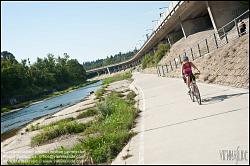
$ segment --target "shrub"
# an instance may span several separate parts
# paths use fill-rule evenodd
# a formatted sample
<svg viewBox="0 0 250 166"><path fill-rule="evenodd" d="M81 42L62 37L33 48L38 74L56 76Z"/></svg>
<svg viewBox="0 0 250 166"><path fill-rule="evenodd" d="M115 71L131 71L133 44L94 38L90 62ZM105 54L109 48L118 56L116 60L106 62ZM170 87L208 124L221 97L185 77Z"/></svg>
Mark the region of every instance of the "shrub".
<svg viewBox="0 0 250 166"><path fill-rule="evenodd" d="M168 44L159 44L157 47L157 51L153 54L146 54L142 61L142 68L144 69L149 67L153 67L153 66L157 65L157 64L165 55L169 50L170 49L170 45Z"/></svg>
<svg viewBox="0 0 250 166"><path fill-rule="evenodd" d="M132 73L130 72L124 72L126 73L119 74L112 77L107 78L103 81L103 85L106 85L111 83L114 82L122 80L129 79L132 77Z"/></svg>
<svg viewBox="0 0 250 166"><path fill-rule="evenodd" d="M122 149L126 142L128 142L129 139L131 135L129 132L125 131L120 131L118 132L113 132L95 137L91 137L83 141L82 146L91 157L93 159L94 163L100 163L111 162L111 161Z"/></svg>
<svg viewBox="0 0 250 166"><path fill-rule="evenodd" d="M98 89L95 93L96 97L100 99L103 94L104 94L105 90L104 88L100 88L102 89Z"/></svg>
<svg viewBox="0 0 250 166"><path fill-rule="evenodd" d="M79 133L84 131L88 125L88 124L77 123L76 121L71 121L69 122L61 122L60 124L53 126L49 126L45 128L43 132L37 135L32 138L31 143L33 145L39 145L53 139L63 135L74 133Z"/></svg>
<svg viewBox="0 0 250 166"><path fill-rule="evenodd" d="M91 108L81 113L77 116L77 119L79 119L87 117L96 115L98 112L96 109Z"/></svg>

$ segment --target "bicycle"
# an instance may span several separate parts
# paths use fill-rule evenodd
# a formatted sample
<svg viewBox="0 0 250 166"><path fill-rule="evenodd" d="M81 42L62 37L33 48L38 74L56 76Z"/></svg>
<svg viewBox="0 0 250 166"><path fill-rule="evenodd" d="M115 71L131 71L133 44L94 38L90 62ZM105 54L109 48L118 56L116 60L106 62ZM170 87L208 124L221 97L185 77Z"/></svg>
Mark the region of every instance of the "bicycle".
<svg viewBox="0 0 250 166"><path fill-rule="evenodd" d="M196 99L196 100L200 106L201 104L201 100L200 93L198 87L196 83L196 80L191 77L190 88L190 92L189 94L192 101L195 102L195 97ZM194 73L194 76L201 74L199 73Z"/></svg>

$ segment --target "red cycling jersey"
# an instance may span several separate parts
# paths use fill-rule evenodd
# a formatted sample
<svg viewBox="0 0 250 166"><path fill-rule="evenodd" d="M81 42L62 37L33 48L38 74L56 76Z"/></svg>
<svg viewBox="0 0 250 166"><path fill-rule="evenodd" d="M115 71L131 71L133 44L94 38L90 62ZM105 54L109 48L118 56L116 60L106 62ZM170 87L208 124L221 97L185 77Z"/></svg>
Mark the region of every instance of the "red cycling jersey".
<svg viewBox="0 0 250 166"><path fill-rule="evenodd" d="M182 69L183 74L186 75L191 75L192 73L192 68L190 62L186 62L188 63L183 64Z"/></svg>

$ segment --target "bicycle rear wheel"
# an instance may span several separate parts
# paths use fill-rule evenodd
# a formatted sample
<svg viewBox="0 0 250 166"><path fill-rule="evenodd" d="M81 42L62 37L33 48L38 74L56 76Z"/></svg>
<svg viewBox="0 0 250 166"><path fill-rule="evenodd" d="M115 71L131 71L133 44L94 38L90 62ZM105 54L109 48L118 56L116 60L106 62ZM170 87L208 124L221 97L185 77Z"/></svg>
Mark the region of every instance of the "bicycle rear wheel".
<svg viewBox="0 0 250 166"><path fill-rule="evenodd" d="M194 95L196 99L196 100L200 106L201 104L201 99L199 90L197 85L195 83L194 88Z"/></svg>

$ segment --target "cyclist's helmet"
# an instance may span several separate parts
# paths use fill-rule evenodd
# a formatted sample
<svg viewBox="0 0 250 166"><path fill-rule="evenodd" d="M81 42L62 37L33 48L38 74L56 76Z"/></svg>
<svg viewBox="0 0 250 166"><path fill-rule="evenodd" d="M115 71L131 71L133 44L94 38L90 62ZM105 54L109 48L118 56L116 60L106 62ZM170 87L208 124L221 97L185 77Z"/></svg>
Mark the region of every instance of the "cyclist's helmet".
<svg viewBox="0 0 250 166"><path fill-rule="evenodd" d="M183 57L183 61L188 61L189 60L188 56L184 55Z"/></svg>

